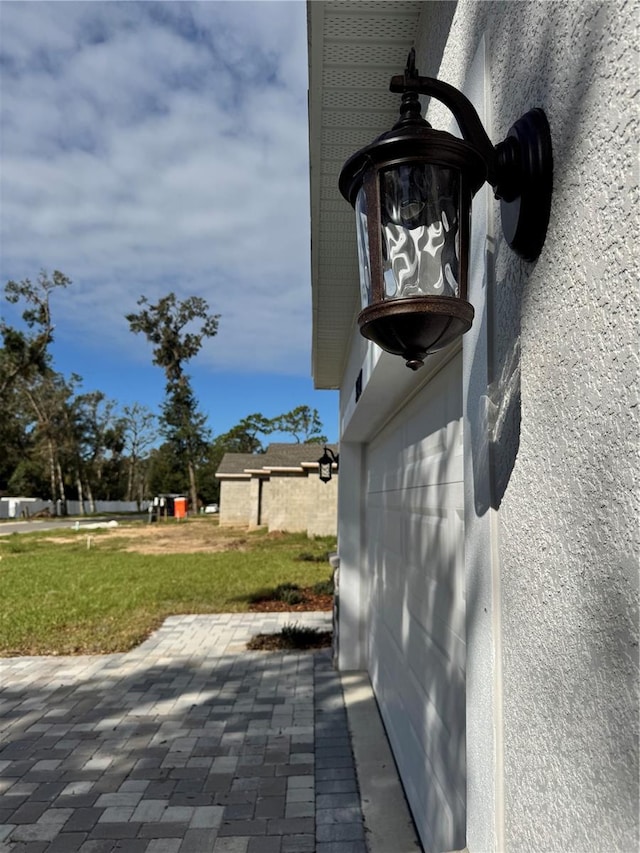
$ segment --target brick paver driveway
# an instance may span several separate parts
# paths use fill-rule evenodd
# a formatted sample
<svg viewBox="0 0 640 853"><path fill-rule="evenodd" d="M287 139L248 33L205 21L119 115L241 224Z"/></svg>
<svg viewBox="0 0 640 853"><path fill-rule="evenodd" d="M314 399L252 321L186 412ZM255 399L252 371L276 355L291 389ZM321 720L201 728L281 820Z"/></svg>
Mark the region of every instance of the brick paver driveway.
<svg viewBox="0 0 640 853"><path fill-rule="evenodd" d="M330 627L330 614L232 614L172 617L142 645L128 654L84 657L27 657L0 660L0 853L236 853L365 853L363 824L340 681L327 651L312 653L246 652L245 641L255 633L274 631L293 621L323 629Z"/></svg>

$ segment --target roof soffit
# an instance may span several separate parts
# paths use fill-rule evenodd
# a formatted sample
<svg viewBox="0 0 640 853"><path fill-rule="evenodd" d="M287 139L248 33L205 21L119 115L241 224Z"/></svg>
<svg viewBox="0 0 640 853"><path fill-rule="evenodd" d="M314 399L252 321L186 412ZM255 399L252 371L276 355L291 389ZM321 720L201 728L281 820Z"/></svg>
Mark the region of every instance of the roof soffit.
<svg viewBox="0 0 640 853"><path fill-rule="evenodd" d="M414 40L423 3L406 0L309 0L307 5L309 50L309 145L310 149L312 306L313 319L312 368L315 387L322 388L339 388L359 305L359 280L355 228L352 210L338 191L338 176L343 164L350 155L395 123L399 104L398 97L388 91L390 77L404 69L408 51Z"/></svg>

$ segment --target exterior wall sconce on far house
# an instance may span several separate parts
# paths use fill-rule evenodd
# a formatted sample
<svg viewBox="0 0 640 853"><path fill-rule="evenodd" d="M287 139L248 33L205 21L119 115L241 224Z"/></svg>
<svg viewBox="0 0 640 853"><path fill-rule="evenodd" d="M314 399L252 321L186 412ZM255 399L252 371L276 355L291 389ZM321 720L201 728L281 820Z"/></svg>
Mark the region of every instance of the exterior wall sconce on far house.
<svg viewBox="0 0 640 853"><path fill-rule="evenodd" d="M334 465L338 471L339 469L339 454L334 454L332 450L325 445L322 457L318 460L319 472L319 479L325 483L329 482L332 478L332 469Z"/></svg>
<svg viewBox="0 0 640 853"><path fill-rule="evenodd" d="M359 259L362 307L358 320L361 334L388 352L402 356L413 371L421 367L426 355L440 350L471 328L475 309L467 300L467 287L472 197L488 181L501 203L502 228L509 247L528 262L537 259L544 243L550 214L553 174L551 134L544 111L532 109L514 123L504 140L493 146L471 102L459 90L434 78L420 77L415 66L415 49L411 50L404 75L391 78L390 91L402 93L399 119L393 128L350 157L342 168L339 180L340 192L355 209ZM418 94L433 96L450 110L458 123L463 140L434 128L422 117Z"/></svg>

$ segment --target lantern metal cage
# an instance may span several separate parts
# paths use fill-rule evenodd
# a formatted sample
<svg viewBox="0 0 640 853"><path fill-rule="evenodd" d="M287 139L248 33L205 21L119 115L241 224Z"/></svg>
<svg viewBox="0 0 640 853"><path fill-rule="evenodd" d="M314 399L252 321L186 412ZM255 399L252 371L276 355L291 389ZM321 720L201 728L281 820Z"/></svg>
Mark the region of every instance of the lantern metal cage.
<svg viewBox="0 0 640 853"><path fill-rule="evenodd" d="M332 478L332 470L334 466L339 470L339 454L335 454L332 450L325 445L323 454L318 461L318 471L320 480L325 483L329 482Z"/></svg>

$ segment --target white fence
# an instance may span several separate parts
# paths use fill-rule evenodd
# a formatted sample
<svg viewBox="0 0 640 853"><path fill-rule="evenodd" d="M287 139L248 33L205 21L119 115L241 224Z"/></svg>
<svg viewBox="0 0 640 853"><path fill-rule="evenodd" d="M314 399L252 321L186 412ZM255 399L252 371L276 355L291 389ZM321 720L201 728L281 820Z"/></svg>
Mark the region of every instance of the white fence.
<svg viewBox="0 0 640 853"><path fill-rule="evenodd" d="M145 512L149 505L149 501L142 502L139 509L135 501L128 502L124 501L95 501L95 513L132 513L140 511ZM83 515L81 502L68 500L66 503L67 509L67 515ZM84 514L92 512L89 501L84 501Z"/></svg>
<svg viewBox="0 0 640 853"><path fill-rule="evenodd" d="M0 498L0 519L30 517L46 509L51 511L53 502L36 499L10 498Z"/></svg>
<svg viewBox="0 0 640 853"><path fill-rule="evenodd" d="M24 498L0 498L0 519L7 519L11 518L20 519L29 518L47 509L50 515L63 515L61 502L57 501L57 507L52 501ZM142 502L139 509L136 502L116 501L95 501L95 513L134 513L139 511L146 512L149 505L148 501ZM90 514L92 510L88 501L84 501L84 514L80 501L66 501L66 515L77 515Z"/></svg>

